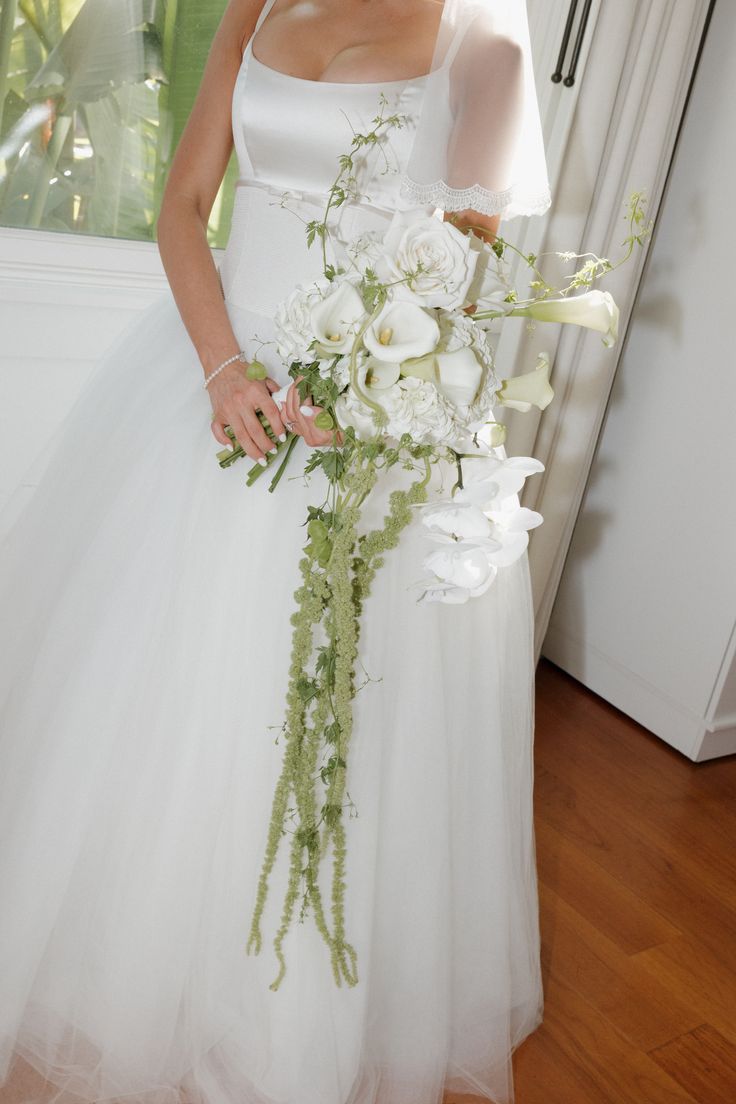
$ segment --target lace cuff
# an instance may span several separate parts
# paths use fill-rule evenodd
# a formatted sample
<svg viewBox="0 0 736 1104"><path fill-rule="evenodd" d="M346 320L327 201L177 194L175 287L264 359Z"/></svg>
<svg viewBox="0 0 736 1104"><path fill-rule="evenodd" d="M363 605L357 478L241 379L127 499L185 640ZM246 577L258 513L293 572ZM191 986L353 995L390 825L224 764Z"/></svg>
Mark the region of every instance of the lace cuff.
<svg viewBox="0 0 736 1104"><path fill-rule="evenodd" d="M460 189L452 188L441 179L429 184L421 184L404 175L401 181L401 194L403 198L415 202L417 206L434 206L449 212L470 209L485 215L501 214L505 220L524 215L541 215L548 209L552 201L550 188L546 188L534 195L524 195L512 187L502 191L491 191L478 184L471 187Z"/></svg>

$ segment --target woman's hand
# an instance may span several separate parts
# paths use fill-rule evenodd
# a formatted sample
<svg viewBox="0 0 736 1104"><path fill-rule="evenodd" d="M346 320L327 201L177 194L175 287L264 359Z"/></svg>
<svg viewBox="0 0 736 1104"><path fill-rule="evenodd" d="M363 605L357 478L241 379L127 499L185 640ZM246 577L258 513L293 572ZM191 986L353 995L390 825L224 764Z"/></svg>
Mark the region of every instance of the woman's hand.
<svg viewBox="0 0 736 1104"><path fill-rule="evenodd" d="M223 427L229 425L246 454L255 461L265 462L265 454L277 448L263 428L256 412L260 410L270 425L277 438L284 441L286 436L282 416L270 395L279 389L279 384L269 377L261 380L251 380L247 378L242 362L230 365L221 371L208 387L213 410L212 431L217 441L229 447L233 444Z"/></svg>
<svg viewBox="0 0 736 1104"><path fill-rule="evenodd" d="M303 377L299 375L289 388L284 409L284 419L292 431L303 436L306 443L313 447L317 447L332 444L335 430L321 430L314 425L314 418L324 409L314 405L312 397L308 396L303 401L300 397L297 384ZM338 433L337 443L342 445L342 434ZM303 413L300 407L310 411L310 415Z"/></svg>

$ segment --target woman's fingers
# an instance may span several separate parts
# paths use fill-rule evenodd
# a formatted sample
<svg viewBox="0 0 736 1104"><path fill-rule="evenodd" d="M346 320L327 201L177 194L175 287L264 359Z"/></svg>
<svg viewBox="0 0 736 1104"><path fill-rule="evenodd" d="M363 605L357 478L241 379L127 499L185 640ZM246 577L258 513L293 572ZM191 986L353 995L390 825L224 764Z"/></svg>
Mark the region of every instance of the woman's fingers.
<svg viewBox="0 0 736 1104"><path fill-rule="evenodd" d="M242 417L236 415L230 420L230 425L238 442L249 457L254 460L258 460L263 454L253 441Z"/></svg>
<svg viewBox="0 0 736 1104"><path fill-rule="evenodd" d="M224 446L231 446L232 442L226 433L223 424L213 419L211 426L212 433L217 441Z"/></svg>
<svg viewBox="0 0 736 1104"><path fill-rule="evenodd" d="M276 404L269 396L263 399L261 405L261 410L269 423L275 435L279 437L285 434L285 429L280 412Z"/></svg>
<svg viewBox="0 0 736 1104"><path fill-rule="evenodd" d="M257 415L253 409L246 408L242 415L245 426L254 444L259 451L257 459L274 449L275 445L268 436L261 423Z"/></svg>
<svg viewBox="0 0 736 1104"><path fill-rule="evenodd" d="M287 393L286 403L287 419L294 423L298 420L300 400L296 383L292 383Z"/></svg>

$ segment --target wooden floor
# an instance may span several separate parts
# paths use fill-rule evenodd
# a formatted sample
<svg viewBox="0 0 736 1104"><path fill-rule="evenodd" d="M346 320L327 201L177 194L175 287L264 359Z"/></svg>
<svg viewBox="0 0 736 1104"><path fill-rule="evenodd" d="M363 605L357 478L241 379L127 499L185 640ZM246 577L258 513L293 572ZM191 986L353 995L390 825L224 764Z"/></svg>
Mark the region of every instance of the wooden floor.
<svg viewBox="0 0 736 1104"><path fill-rule="evenodd" d="M537 673L535 800L545 995L545 1022L515 1054L516 1104L736 1104L736 756L701 764L689 761L544 659Z"/></svg>

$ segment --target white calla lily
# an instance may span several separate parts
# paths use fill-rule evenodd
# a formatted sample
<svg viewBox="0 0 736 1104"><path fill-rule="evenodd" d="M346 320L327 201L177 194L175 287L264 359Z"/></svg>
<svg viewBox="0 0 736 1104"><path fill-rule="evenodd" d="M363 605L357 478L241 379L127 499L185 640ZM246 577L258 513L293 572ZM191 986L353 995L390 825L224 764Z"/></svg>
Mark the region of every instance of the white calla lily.
<svg viewBox="0 0 736 1104"><path fill-rule="evenodd" d="M385 389L392 386L398 380L400 373L399 364L381 360L371 355L365 361L361 368L361 385L373 390Z"/></svg>
<svg viewBox="0 0 736 1104"><path fill-rule="evenodd" d="M466 346L451 352L437 353L436 359L438 378L436 386L456 406L470 406L476 398L484 370L472 348Z"/></svg>
<svg viewBox="0 0 736 1104"><path fill-rule="evenodd" d="M343 281L338 286L336 290L312 306L310 314L311 326L319 344L328 355L349 353L351 349L358 329L367 316L361 297L350 283Z"/></svg>
<svg viewBox="0 0 736 1104"><path fill-rule="evenodd" d="M611 294L595 289L579 295L553 299L541 300L526 307L512 310L510 314L529 317L539 321L573 324L592 329L603 334L603 342L608 348L614 344L618 336L619 310Z"/></svg>
<svg viewBox="0 0 736 1104"><path fill-rule="evenodd" d="M402 301L394 301L388 303L365 332L363 340L367 350L380 361L395 363L400 363L410 358L422 357L436 349L440 334L439 327L433 315L416 304Z"/></svg>
<svg viewBox="0 0 736 1104"><path fill-rule="evenodd" d="M496 393L496 399L503 405L522 412L528 412L534 406L541 410L545 409L553 399L555 393L549 383L550 363L548 353L543 352L538 355L538 362L536 368L528 372L501 381L501 386Z"/></svg>
<svg viewBox="0 0 736 1104"><path fill-rule="evenodd" d="M450 352L432 354L402 363L400 372L403 377L414 377L433 383L442 394L457 407L471 405L476 398L483 374L483 368L473 350L466 346Z"/></svg>

